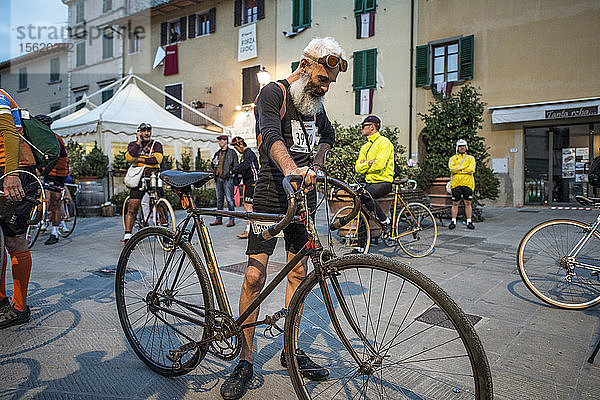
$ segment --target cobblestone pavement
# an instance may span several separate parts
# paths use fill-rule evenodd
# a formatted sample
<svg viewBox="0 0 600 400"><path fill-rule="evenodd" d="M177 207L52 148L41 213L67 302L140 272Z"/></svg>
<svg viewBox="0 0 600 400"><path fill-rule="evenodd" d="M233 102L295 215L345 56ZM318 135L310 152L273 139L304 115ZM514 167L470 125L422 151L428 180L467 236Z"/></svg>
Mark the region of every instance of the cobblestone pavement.
<svg viewBox="0 0 600 400"><path fill-rule="evenodd" d="M190 374L176 378L164 378L150 371L135 355L128 345L119 324L115 307L113 270L122 247L120 217L80 219L72 236L53 246L44 246L45 236L41 237L32 252L34 261L29 293L32 318L28 324L0 331L0 399L37 398L83 399L87 398L218 399L220 386L233 364L209 356ZM567 311L546 306L531 295L521 282L515 263L515 252L522 235L534 225L551 217L566 216L586 221L593 219L597 213L582 211L553 211L544 209L485 208L485 222L476 224L476 230L468 231L462 223L452 232L441 226L435 253L422 259L409 259L398 248L373 247L374 252L396 258L420 270L445 289L467 313L483 317L475 326L483 342L493 373L496 399L600 399L600 359L593 366L586 361L600 335L598 307L583 311ZM289 399L295 397L287 373L278 363L282 338L265 338L258 328L254 379L244 399ZM243 230L243 222L233 228L219 227L211 229L219 263L225 266L244 262L245 242L234 237ZM236 310L242 276L224 269L222 273L232 307ZM282 307L284 289L281 285L261 309L261 315L278 310ZM283 262L283 252L281 242L272 260ZM9 267L8 290L12 294L12 278Z"/></svg>

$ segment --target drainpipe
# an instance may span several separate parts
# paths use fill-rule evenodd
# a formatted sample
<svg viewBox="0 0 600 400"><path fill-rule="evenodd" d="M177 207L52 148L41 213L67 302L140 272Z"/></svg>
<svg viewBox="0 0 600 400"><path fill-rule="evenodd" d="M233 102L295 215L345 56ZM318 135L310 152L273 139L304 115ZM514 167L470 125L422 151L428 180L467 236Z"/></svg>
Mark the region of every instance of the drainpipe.
<svg viewBox="0 0 600 400"><path fill-rule="evenodd" d="M408 159L412 158L412 145L413 113L413 71L414 49L414 1L416 0L411 0L411 10L410 14L411 18L410 29L411 29L410 36L410 52L409 81L409 118L408 141Z"/></svg>

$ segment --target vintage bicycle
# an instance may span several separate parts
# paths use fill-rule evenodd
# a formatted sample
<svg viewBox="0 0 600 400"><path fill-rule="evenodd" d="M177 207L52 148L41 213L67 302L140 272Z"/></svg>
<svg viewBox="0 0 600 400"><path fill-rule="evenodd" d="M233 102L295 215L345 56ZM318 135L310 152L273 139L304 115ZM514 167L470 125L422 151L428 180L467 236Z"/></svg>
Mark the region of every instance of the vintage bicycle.
<svg viewBox="0 0 600 400"><path fill-rule="evenodd" d="M394 180L393 203L390 212L391 221L390 226L392 231L388 232L382 231L381 238L388 247L398 245L406 254L412 257L423 257L430 254L433 250L437 239L437 226L434 216L428 207L418 202L407 203L402 196L401 188L407 184L411 185L412 189L416 189L416 181L403 178ZM372 211L368 210L363 203L359 215L338 231L338 240L333 244L338 248L338 252L344 254L360 252L367 254L371 244L371 227L372 223L382 228L382 224ZM350 213L352 206L345 206L338 210L333 217L334 222ZM360 243L359 232L361 225L365 227L366 237L365 243ZM356 184L351 186L368 195L368 194L360 185ZM332 199L340 196L333 190L330 195ZM371 198L370 201L377 201Z"/></svg>
<svg viewBox="0 0 600 400"><path fill-rule="evenodd" d="M534 227L522 238L517 251L517 264L520 275L527 288L538 298L548 304L565 309L584 309L600 304L600 213L594 222L589 224L569 219L555 219L544 222ZM600 208L600 198L591 198L583 196L576 196L576 200L582 205Z"/></svg>
<svg viewBox="0 0 600 400"><path fill-rule="evenodd" d="M78 187L76 184L66 183L64 187L55 186L44 182L43 185L44 190L48 190L62 193L61 194L60 202L61 206L61 220L58 231L60 237L65 238L69 236L73 233L77 220L77 210L72 197L76 195ZM29 225L26 236L28 247L32 248L39 236L41 231L45 231L52 226L52 216L46 201L42 205L41 213L43 217L37 224ZM72 192L67 188L73 188Z"/></svg>
<svg viewBox="0 0 600 400"><path fill-rule="evenodd" d="M158 176L155 172L149 177L142 178L142 186L141 190L145 190L146 192L138 211L134 225L134 228L138 230L151 225L165 227L175 229L175 217L173 208L167 199L160 195L163 187L162 180L158 179ZM124 229L125 229L125 220L127 213L130 198L128 195L123 203L121 216Z"/></svg>
<svg viewBox="0 0 600 400"><path fill-rule="evenodd" d="M212 179L212 174L199 172L164 171L160 177L178 192L188 214L175 231L162 227L148 227L137 232L126 244L118 261L115 288L118 315L127 340L140 359L152 370L164 376L182 375L194 369L208 353L223 360L234 360L240 353L242 331L252 326L267 325L266 334L280 331L279 322L285 317L284 344L288 370L296 395L301 399L364 398L492 398L492 378L483 346L467 317L457 304L440 288L423 274L396 260L372 255L350 255L338 257L322 246L302 188L296 191L289 180L300 183L304 177L285 178L283 184L289 201L286 215L195 208L191 193L192 186L200 187ZM271 223L260 235L264 240L273 237L290 223L305 224L310 238L304 247L271 281L242 315L234 317L219 270L213 244L203 216L233 217ZM304 256L309 256L314 267L295 292L288 308L250 324L243 323ZM300 349L330 371L329 379L321 382L310 381L303 376L294 356ZM329 178L317 178L327 187L331 185L345 190L353 200L354 210L328 227L333 231L344 225L359 213L360 201L355 192L345 183ZM198 237L204 257L204 263L190 242L195 233ZM165 241L172 244L166 251L160 243Z"/></svg>

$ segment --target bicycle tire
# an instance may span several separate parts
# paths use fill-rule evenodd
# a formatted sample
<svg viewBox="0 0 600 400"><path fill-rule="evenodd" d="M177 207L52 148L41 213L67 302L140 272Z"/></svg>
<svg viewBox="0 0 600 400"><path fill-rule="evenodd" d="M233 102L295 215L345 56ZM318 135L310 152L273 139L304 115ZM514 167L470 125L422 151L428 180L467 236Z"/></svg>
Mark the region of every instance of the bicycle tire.
<svg viewBox="0 0 600 400"><path fill-rule="evenodd" d="M171 351L178 349L184 344L191 343L190 338L196 342L206 339L210 336L211 330L208 326L203 327L159 310L150 309L158 305L201 320L208 321L208 315L200 316L187 306L180 303L182 298L186 302L208 310L214 309L212 293L207 274L200 257L190 244L184 241L176 248L169 252L175 252L173 266L169 266L162 283L154 298L150 297L159 275L169 256L158 243L159 239L173 241L176 233L163 227L149 227L139 231L128 241L121 254L117 266L115 288L117 310L122 328L129 343L138 357L152 370L164 376L180 376L194 369L207 353L209 345L197 346L186 352L178 364L167 358ZM181 270L176 273L176 266L181 263ZM167 286L171 286L175 291L170 290ZM172 282L175 277L178 281Z"/></svg>
<svg viewBox="0 0 600 400"><path fill-rule="evenodd" d="M4 266L6 261L6 250L5 239L3 231L1 227L0 228L0 266Z"/></svg>
<svg viewBox="0 0 600 400"><path fill-rule="evenodd" d="M365 225L366 233L366 244L361 254L367 254L370 248L371 236L369 221L361 210L356 217L345 226L332 233L333 249L334 254L341 256L353 252L360 252L360 248L358 246L358 239L359 219ZM353 206L344 206L335 213L331 221L332 224L344 216L348 215L353 208Z"/></svg>
<svg viewBox="0 0 600 400"><path fill-rule="evenodd" d="M580 239L587 233L588 225L579 221L563 219L557 219L544 222L534 227L522 239L517 250L517 264L520 275L526 287L538 298L546 303L560 308L576 310L589 308L600 303L600 282L598 278L598 274L592 275L592 270L570 264L566 257ZM600 235L596 232L583 247L575 260L579 260L594 264L600 268L600 259L596 257L600 252ZM568 273L569 264L573 267L572 274Z"/></svg>
<svg viewBox="0 0 600 400"><path fill-rule="evenodd" d="M174 230L175 230L176 226L176 222L174 212L172 207L170 203L164 198L160 198L154 206L153 211L153 222L155 226L159 226ZM170 220L165 222L161 222L159 213L162 207L166 215Z"/></svg>
<svg viewBox="0 0 600 400"><path fill-rule="evenodd" d="M62 201L63 209L62 207L63 212L61 220L65 225L61 224L58 231L59 236L63 238L70 236L73 232L76 225L77 219L77 213L75 205L71 198L64 198ZM68 216L64 215L65 210L68 214Z"/></svg>
<svg viewBox="0 0 600 400"><path fill-rule="evenodd" d="M429 208L421 203L413 202L402 208L396 216L396 222L395 233L399 245L406 254L414 258L418 258L427 256L433 251L437 238L437 225L434 217ZM397 236L407 231L414 232L403 236ZM410 211L410 213L407 212L407 206Z"/></svg>
<svg viewBox="0 0 600 400"><path fill-rule="evenodd" d="M475 330L464 312L440 287L418 271L395 260L373 255L351 255L329 261L322 267L324 271L331 271L321 278L313 270L300 285L290 303L284 331L284 345L288 371L298 399L368 398L445 399L470 398L493 399L492 377L483 346ZM330 319L320 284L327 285L340 328L365 366L371 365L374 370L371 374L362 372L340 339ZM296 350L300 350L330 372L326 381L311 381L303 377L294 356ZM340 307L340 301L333 289L334 280L338 281L349 312L375 351L373 358L364 343L351 327ZM426 313L433 314L427 322Z"/></svg>
<svg viewBox="0 0 600 400"><path fill-rule="evenodd" d="M128 203L130 196L128 195L125 199L122 206L122 213L121 211L123 229L125 230L126 226L126 222L125 221L127 213Z"/></svg>
<svg viewBox="0 0 600 400"><path fill-rule="evenodd" d="M38 222L37 224L32 225L28 225L25 237L26 239L28 248L31 249L34 245L38 238L40 233L42 222Z"/></svg>

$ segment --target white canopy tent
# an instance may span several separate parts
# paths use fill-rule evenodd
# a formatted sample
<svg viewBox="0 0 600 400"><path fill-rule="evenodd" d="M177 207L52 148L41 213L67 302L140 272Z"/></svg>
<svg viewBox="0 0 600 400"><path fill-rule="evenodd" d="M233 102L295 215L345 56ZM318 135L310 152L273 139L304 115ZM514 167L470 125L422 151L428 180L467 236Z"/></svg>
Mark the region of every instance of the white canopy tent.
<svg viewBox="0 0 600 400"><path fill-rule="evenodd" d="M173 115L156 103L137 86L134 79L130 79L129 83L119 89L111 99L94 109L84 113L80 110L56 121L52 124L52 128L57 134L84 144L96 141L101 149L112 158L115 153L122 150L127 143L134 140L137 127L141 122L150 123L153 128L153 137L165 146L165 154L171 153L177 160L183 151L191 150L193 156L199 148L205 158L212 156L212 152L218 148L217 139L220 134L192 125Z"/></svg>

